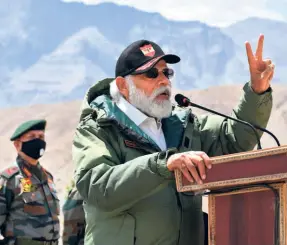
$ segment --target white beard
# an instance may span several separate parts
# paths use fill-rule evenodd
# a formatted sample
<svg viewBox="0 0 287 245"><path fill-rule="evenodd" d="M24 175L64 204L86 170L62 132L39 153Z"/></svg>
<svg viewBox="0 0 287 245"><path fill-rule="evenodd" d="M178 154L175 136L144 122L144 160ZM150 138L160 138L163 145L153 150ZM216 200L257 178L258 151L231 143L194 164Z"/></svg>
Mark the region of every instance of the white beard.
<svg viewBox="0 0 287 245"><path fill-rule="evenodd" d="M129 87L129 99L131 104L149 116L159 119L168 117L171 115L172 109L172 104L170 100L158 101L154 99L160 94L166 91L168 91L170 95L171 93L171 87L169 86L165 86L161 87L154 91L153 92L150 96L148 96L141 90L136 87L131 77L126 77Z"/></svg>

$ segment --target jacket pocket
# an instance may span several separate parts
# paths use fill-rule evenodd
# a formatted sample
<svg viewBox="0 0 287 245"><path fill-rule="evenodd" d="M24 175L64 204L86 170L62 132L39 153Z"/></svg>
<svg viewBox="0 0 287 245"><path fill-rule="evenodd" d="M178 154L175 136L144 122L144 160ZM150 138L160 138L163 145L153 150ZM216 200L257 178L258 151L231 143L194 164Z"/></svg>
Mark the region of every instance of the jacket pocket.
<svg viewBox="0 0 287 245"><path fill-rule="evenodd" d="M34 192L23 192L21 195L24 202L24 204L23 211L28 214L32 216L38 216L45 215L49 212L48 211L45 205L45 198L43 194L40 190L38 190Z"/></svg>

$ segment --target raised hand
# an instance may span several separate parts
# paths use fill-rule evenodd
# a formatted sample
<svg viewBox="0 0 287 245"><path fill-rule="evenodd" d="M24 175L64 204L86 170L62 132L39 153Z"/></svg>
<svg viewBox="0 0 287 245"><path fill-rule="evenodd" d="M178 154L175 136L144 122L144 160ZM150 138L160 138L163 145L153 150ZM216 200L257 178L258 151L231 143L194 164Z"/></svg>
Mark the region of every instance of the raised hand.
<svg viewBox="0 0 287 245"><path fill-rule="evenodd" d="M253 54L251 46L249 42L245 42L246 48L246 50L249 66L251 81L251 85L254 92L259 94L265 92L270 86L270 82L273 77L274 71L275 66L270 59L265 59L264 61L262 57L263 53L263 49L264 35L261 34L259 37L256 51L255 55Z"/></svg>

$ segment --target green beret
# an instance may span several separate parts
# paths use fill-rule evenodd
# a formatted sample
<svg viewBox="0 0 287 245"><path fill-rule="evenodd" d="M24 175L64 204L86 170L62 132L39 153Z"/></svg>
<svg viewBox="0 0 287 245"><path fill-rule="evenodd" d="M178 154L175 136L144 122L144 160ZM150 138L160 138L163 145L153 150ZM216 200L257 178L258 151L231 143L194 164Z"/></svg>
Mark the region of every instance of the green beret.
<svg viewBox="0 0 287 245"><path fill-rule="evenodd" d="M23 123L19 126L18 127L13 134L10 139L12 141L13 141L21 136L27 132L33 130L45 130L46 124L46 120L30 120Z"/></svg>

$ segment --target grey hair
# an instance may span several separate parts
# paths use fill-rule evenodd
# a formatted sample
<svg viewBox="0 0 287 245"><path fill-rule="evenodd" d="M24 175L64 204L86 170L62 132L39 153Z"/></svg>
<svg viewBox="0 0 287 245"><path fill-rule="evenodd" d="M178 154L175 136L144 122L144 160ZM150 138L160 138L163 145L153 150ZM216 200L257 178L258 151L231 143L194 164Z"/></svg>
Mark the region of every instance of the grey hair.
<svg viewBox="0 0 287 245"><path fill-rule="evenodd" d="M122 94L120 92L116 83L116 82L115 78L110 84L110 94L112 98L112 99L114 102L118 102L122 96ZM124 77L128 84L129 86L133 81L131 75L128 75Z"/></svg>
<svg viewBox="0 0 287 245"><path fill-rule="evenodd" d="M109 93L110 91L110 96L111 96L113 101L116 102L118 102L121 97L121 95L116 83L116 80L113 80L110 84L110 88Z"/></svg>

